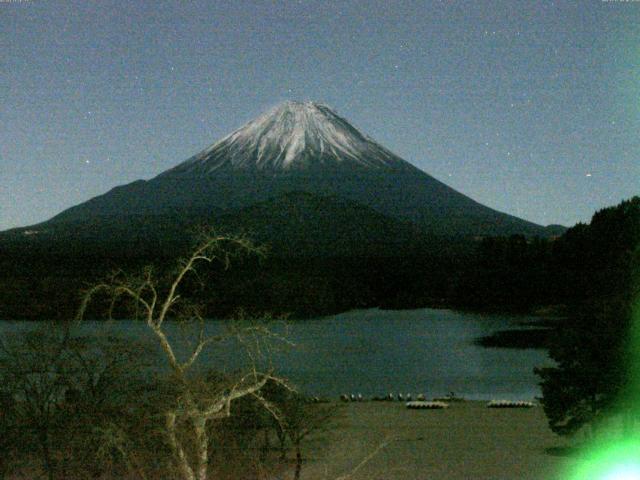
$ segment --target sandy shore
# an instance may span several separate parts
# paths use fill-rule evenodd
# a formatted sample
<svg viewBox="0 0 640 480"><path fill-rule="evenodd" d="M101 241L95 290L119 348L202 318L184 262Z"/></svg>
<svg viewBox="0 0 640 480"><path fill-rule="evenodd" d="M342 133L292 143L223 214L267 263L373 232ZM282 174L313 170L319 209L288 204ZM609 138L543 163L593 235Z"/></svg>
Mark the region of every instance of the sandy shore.
<svg viewBox="0 0 640 480"><path fill-rule="evenodd" d="M305 452L308 460L302 471L302 480L335 479L352 471L381 445L385 444L370 460L355 472L351 479L386 479L464 480L473 479L532 479L549 480L562 479L562 471L574 461L571 457L552 455L546 450L565 446L566 442L549 430L543 410L539 406L528 409L488 409L485 402L468 401L451 403L447 410L408 410L399 402L369 402L344 404L340 418L333 429L309 439Z"/></svg>

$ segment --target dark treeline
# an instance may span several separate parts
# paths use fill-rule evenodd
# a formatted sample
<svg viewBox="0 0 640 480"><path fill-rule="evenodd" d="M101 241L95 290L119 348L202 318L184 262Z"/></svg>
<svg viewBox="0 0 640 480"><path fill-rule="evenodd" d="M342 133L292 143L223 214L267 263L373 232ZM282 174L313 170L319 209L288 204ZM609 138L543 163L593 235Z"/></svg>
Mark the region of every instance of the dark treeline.
<svg viewBox="0 0 640 480"><path fill-rule="evenodd" d="M267 257L262 259L244 259L237 261L228 272L202 271L200 277L205 287L194 281L190 291L205 299L207 314L213 317L228 316L240 308L252 313L290 314L294 319L329 314L356 308L379 306L391 308L406 308L414 306L444 305L449 283L452 261L448 259L431 259L426 257L346 258L295 258ZM27 257L5 257L1 263L2 273L0 280L0 319L67 319L74 316L79 304L81 290L116 270L135 271L146 265L153 265L158 271L169 270L175 258L169 257L148 257L128 258L85 256L70 258L62 256L41 257L35 255ZM202 295L201 288L207 291Z"/></svg>
<svg viewBox="0 0 640 480"><path fill-rule="evenodd" d="M322 245L318 255L275 244L265 258L242 259L223 275L212 274L204 296L210 316L226 316L240 308L256 313L289 314L294 318L329 314L356 308L379 306L385 308L412 308L430 306L444 306L470 309L525 312L551 305L579 306L620 292L629 281L629 257L638 240L640 198L635 198L597 212L589 224L578 224L556 238L546 239L519 236L449 240L430 238L412 244L410 251L378 249L375 255L331 256ZM134 271L145 265L153 265L160 271L173 265L176 257L188 250L190 243L187 233L169 243L160 237L152 238L142 232L138 241L124 245L99 242L74 245L73 238L54 241L4 242L0 244L0 319L37 319L70 318L78 305L78 293L83 287L100 279L115 269Z"/></svg>
<svg viewBox="0 0 640 480"><path fill-rule="evenodd" d="M599 424L608 417L615 416L623 419L622 437L627 438L636 433L640 412L636 406L640 387L637 375L638 349L638 331L640 288L640 197L635 197L616 206L596 212L589 225L577 225L556 242L554 252L559 264L560 279L564 279L567 284L558 286L559 291L572 301L568 310L569 317L559 325L548 343L549 354L557 366L535 370L542 380L543 404L551 430L562 435L570 435L583 430L597 435Z"/></svg>
<svg viewBox="0 0 640 480"><path fill-rule="evenodd" d="M579 223L554 240L527 239L522 236L513 236L506 238L486 238L481 241L475 255L475 263L469 274L463 273L453 291L452 303L477 308L501 308L528 310L535 307L562 304L572 311L581 310L606 299L625 294L631 281L631 259L640 239L640 197L635 197L618 205L595 212L589 224Z"/></svg>

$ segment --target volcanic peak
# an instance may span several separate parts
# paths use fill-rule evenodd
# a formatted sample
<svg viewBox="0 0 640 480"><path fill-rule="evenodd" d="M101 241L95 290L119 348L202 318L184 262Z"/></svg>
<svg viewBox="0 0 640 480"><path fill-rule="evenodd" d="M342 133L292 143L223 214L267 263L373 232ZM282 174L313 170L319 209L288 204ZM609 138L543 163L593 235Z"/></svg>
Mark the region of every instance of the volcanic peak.
<svg viewBox="0 0 640 480"><path fill-rule="evenodd" d="M206 174L226 169L238 170L279 171L310 170L315 168L402 169L413 168L407 163L359 131L327 106L316 102L287 101L274 108L162 175Z"/></svg>

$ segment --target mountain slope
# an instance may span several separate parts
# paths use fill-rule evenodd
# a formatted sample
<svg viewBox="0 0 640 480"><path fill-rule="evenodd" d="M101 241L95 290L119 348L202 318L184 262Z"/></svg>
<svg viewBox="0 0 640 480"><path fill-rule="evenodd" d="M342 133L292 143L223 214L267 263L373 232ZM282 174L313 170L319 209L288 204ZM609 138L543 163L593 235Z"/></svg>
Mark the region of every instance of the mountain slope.
<svg viewBox="0 0 640 480"><path fill-rule="evenodd" d="M372 256L396 256L400 251L408 255L423 247L427 239L414 225L382 215L370 208L351 201L335 197L326 197L304 192L290 192L242 209L236 212L218 217L216 223L222 231L241 232L261 243L270 244L272 255L283 256L317 257Z"/></svg>
<svg viewBox="0 0 640 480"><path fill-rule="evenodd" d="M63 212L46 223L83 222L95 217L120 217L124 215L167 216L186 211L197 212L199 218L217 210L231 212L291 192L307 192L322 196L343 198L373 209L379 213L406 222L412 222L425 232L451 237L518 234L547 236L551 233L539 225L488 208L463 195L398 157L363 134L324 105L313 103L286 102L234 132L186 161L148 181L141 180L119 187Z"/></svg>

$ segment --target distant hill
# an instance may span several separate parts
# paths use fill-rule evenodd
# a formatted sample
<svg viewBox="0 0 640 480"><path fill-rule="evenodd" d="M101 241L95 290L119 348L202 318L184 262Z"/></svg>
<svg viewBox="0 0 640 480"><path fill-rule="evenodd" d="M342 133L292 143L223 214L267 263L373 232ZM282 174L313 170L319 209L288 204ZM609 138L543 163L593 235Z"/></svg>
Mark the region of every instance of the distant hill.
<svg viewBox="0 0 640 480"><path fill-rule="evenodd" d="M259 242L271 245L272 253L279 256L367 256L397 256L399 252L412 253L424 247L427 237L415 225L385 216L370 208L342 198L321 196L306 192L290 192L216 218L216 224L224 231L244 233Z"/></svg>

